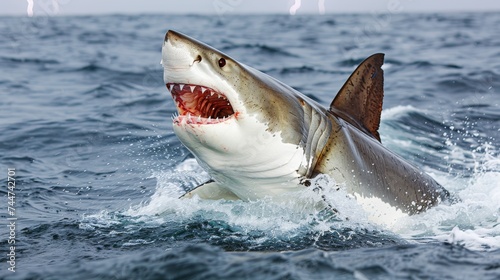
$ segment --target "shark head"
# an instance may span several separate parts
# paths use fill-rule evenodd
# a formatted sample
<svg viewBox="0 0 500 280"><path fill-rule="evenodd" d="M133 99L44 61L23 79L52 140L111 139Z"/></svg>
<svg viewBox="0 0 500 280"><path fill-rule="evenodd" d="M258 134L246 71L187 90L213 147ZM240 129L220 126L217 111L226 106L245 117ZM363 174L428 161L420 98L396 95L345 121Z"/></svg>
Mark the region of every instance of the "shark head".
<svg viewBox="0 0 500 280"><path fill-rule="evenodd" d="M176 104L178 113L173 120L174 131L181 141L195 156L200 164L218 184L228 189L240 198L247 199L257 198L270 194L276 194L298 185L300 178L310 171L313 151L308 150L309 138L316 136L316 142L321 138L317 133L309 134L311 127L317 128L319 124L311 124L311 114L317 110L313 102L294 90L271 77L241 63L221 52L188 36L172 31L167 31L162 50L162 64L164 68L164 81ZM324 123L322 127L330 127Z"/></svg>

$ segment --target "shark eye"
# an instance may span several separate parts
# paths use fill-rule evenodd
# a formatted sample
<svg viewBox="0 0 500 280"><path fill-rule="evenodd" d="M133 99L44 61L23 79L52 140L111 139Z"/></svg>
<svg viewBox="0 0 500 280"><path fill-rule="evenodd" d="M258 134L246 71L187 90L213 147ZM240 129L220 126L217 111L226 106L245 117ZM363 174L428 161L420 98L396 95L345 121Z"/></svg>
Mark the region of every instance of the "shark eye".
<svg viewBox="0 0 500 280"><path fill-rule="evenodd" d="M220 58L218 62L219 67L221 67L221 68L225 66L226 64L226 60L224 58Z"/></svg>

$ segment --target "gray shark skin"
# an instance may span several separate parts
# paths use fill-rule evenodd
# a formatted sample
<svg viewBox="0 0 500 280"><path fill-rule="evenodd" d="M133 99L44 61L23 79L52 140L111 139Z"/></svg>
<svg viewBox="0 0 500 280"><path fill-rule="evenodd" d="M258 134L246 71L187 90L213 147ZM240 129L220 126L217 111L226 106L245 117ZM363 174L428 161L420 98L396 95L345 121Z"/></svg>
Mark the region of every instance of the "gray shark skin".
<svg viewBox="0 0 500 280"><path fill-rule="evenodd" d="M166 34L162 50L162 61L165 83L177 106L178 114L174 119L174 131L181 141L193 154L201 166L214 178L183 196L187 198L197 195L206 199L234 199L251 200L266 197L279 197L285 193L300 190L310 185L309 180L320 174L326 174L343 186L362 204L374 199L380 202L377 207L390 207L408 215L419 213L449 198L449 193L432 178L383 146L378 133L383 97L383 54L374 54L361 63L338 93L329 108L325 108L294 89L259 71L236 61L218 50L180 33L170 30Z"/></svg>

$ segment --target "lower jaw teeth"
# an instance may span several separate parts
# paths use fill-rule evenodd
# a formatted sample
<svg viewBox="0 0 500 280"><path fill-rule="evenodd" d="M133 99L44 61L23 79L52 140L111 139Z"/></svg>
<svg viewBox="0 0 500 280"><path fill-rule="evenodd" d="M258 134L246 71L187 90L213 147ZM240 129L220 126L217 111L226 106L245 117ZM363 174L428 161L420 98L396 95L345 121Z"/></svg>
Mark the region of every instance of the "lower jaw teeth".
<svg viewBox="0 0 500 280"><path fill-rule="evenodd" d="M192 115L188 112L187 114L181 115L174 113L172 116L173 123L178 124L184 123L191 124L215 124L217 123L226 121L231 116L217 117L213 118L210 116L206 117L208 118L201 117L201 115Z"/></svg>

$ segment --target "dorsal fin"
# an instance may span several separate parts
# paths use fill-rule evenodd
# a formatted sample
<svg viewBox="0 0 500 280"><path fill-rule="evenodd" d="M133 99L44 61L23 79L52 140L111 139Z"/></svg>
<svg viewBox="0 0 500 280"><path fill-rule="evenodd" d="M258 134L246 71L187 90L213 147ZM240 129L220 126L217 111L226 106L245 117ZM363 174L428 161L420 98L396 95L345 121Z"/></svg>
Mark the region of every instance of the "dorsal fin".
<svg viewBox="0 0 500 280"><path fill-rule="evenodd" d="M384 59L384 54L378 53L369 57L362 62L351 75L335 97L330 106L330 111L339 116L346 121L357 127L364 132L380 141L378 130L380 123L383 99L383 70L381 69Z"/></svg>

